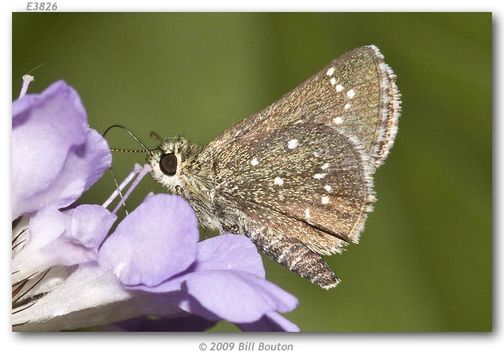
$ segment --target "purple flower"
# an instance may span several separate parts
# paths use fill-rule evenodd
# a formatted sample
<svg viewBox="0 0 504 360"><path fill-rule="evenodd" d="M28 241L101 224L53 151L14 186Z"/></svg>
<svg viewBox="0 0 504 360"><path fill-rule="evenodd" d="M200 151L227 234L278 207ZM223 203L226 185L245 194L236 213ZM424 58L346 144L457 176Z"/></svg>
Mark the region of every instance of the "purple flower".
<svg viewBox="0 0 504 360"><path fill-rule="evenodd" d="M151 195L122 221L110 235L120 204L111 212L107 208L117 195L117 191L102 205L72 205L103 173L110 164L111 156L106 141L94 130L89 128L84 109L76 92L63 82L56 82L40 95L26 95L13 103L12 162L12 208L15 225L13 231L13 323L16 330L64 330L115 323L127 329L141 329L135 322L150 325L155 329L203 329L221 320L233 322L243 330L256 331L298 331L297 327L278 313L293 310L297 305L297 299L265 279L263 264L255 246L245 236L223 235L199 243L198 220L192 208L182 198L172 195ZM137 166L119 187L123 189L132 181L124 199L149 171L148 166ZM162 321L153 324L144 315L157 315Z"/></svg>
<svg viewBox="0 0 504 360"><path fill-rule="evenodd" d="M99 265L113 272L127 289L167 295L166 301L188 312L213 321L223 319L239 324L249 324L266 321L284 324L286 319L280 319L275 312L291 312L297 305L297 299L280 288L264 279L265 274L261 259L255 247L248 238L236 235L223 235L198 243L199 234L196 217L191 207L180 197L173 195L156 195L148 198L134 211L120 223L116 230L105 242L99 251ZM285 329L290 330L298 329L292 324L288 323Z"/></svg>
<svg viewBox="0 0 504 360"><path fill-rule="evenodd" d="M119 303L117 308L126 307L126 319L148 313L168 317L173 328L177 320L187 324L187 317L192 314L211 322L225 320L235 323L242 329L252 331L298 331L297 327L277 313L292 311L297 305L297 299L280 288L264 279L264 270L261 259L255 247L248 238L236 235L222 235L198 243L199 234L197 220L193 210L182 198L174 195L159 194L149 197L122 221L114 232L103 241L104 228L108 230L115 218L101 206L81 205L70 211L46 210L39 212L30 222L30 239L28 255L36 254L43 259L41 269L63 265L82 264L65 281L65 286L61 286L42 298L32 307L15 318L20 322L31 317L31 313L43 314L43 320L27 325L25 329L39 329L40 324L47 330L55 313L67 323L72 314L91 308L95 312L97 307ZM47 229L55 229L45 232L38 227L42 221ZM72 320L72 326L87 324ZM15 265L20 268L19 259L15 257ZM98 223L101 230L96 232Z"/></svg>
<svg viewBox="0 0 504 360"><path fill-rule="evenodd" d="M12 124L12 189L11 193L12 203L12 218L16 219L23 214L30 213L47 207L62 208L71 204L101 176L111 163L111 156L109 148L103 137L88 126L85 110L76 91L61 80L54 83L41 94L26 95L14 102L12 108L13 117Z"/></svg>
<svg viewBox="0 0 504 360"><path fill-rule="evenodd" d="M24 84L21 98L13 102L12 140L12 217L22 224L29 223L29 231L18 239L16 247L13 252L13 284L23 280L54 265L74 265L88 260L93 257L92 242L102 242L115 219L115 215L111 214L105 209L97 205L82 206L64 213L57 210L72 204L80 195L102 176L111 163L111 154L107 143L99 133L89 128L85 111L80 99L75 90L62 81L55 82L40 94L24 95L26 84L34 78L27 78ZM53 244L50 240L59 237L66 240L60 244ZM82 245L87 243L87 247L76 245L77 237ZM26 235L30 235L30 241L25 240Z"/></svg>

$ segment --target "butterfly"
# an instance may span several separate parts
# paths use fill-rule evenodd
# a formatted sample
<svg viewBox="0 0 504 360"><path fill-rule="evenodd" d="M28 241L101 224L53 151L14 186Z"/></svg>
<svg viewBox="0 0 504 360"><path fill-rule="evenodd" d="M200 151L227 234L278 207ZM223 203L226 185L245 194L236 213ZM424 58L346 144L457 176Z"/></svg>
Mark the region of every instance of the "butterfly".
<svg viewBox="0 0 504 360"><path fill-rule="evenodd" d="M246 118L203 147L180 137L163 139L157 148L149 152L147 158L152 177L167 189L185 198L194 209L202 226L223 233L241 234L250 238L261 252L285 267L325 289L335 287L340 281L324 260L323 256L342 252L348 244L358 242L367 217L376 199L373 187L373 177L376 169L382 165L394 143L401 111L401 96L396 83L396 77L377 47L370 45L352 50L332 61L320 71L265 109Z"/></svg>

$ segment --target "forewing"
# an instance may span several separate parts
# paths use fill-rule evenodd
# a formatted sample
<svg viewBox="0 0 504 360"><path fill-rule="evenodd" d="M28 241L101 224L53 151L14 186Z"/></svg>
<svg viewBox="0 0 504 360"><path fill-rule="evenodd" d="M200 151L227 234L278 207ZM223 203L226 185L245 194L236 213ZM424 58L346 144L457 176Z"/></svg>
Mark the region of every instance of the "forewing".
<svg viewBox="0 0 504 360"><path fill-rule="evenodd" d="M365 153L369 156L374 167L380 166L386 158L395 138L400 111L400 94L395 82L395 75L389 66L383 62L383 56L375 45L355 49L334 60L319 72L264 110L247 118L224 133L207 147L207 151L214 152L227 148L231 143L251 140L265 133L270 133L295 124L323 124L356 139Z"/></svg>

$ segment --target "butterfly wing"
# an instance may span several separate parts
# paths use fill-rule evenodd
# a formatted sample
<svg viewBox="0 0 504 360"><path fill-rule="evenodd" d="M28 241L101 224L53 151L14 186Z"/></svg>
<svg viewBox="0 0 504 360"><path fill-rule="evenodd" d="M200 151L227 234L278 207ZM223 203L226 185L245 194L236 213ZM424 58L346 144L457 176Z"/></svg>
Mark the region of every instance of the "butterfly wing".
<svg viewBox="0 0 504 360"><path fill-rule="evenodd" d="M316 124L290 126L253 139L245 147L241 141L232 143L214 164L216 172L216 191L242 215L239 223L242 227L242 232L251 238L262 251L279 263L325 288L333 287L340 281L329 268L320 255L339 252L350 242L357 242L367 216L375 199L371 174L374 169L367 154L357 140L324 125Z"/></svg>
<svg viewBox="0 0 504 360"><path fill-rule="evenodd" d="M369 158L357 140L324 125L314 124L295 125L268 133L252 140L244 147L242 142L234 142L221 157L224 161L216 162L217 172L216 181L219 192L236 203L273 210L280 217L287 217L299 223L299 227L279 226L287 239L295 237L314 251L321 254L328 254L336 252L348 242L357 242L367 214L372 209L371 205L375 200L371 175L373 170L369 163ZM330 236L318 236L315 231Z"/></svg>
<svg viewBox="0 0 504 360"><path fill-rule="evenodd" d="M263 111L246 119L229 130L206 147L201 156L213 159L216 178L216 190L243 214L241 222L245 224L245 231L267 255L295 272L326 288L336 285L339 281L325 263L320 255L338 252L349 242L357 242L367 216L375 200L371 175L383 162L393 144L400 112L400 95L394 80L395 77L376 47L370 46L354 50L333 61L329 65Z"/></svg>
<svg viewBox="0 0 504 360"><path fill-rule="evenodd" d="M355 49L334 60L320 71L265 109L258 113L248 117L228 130L206 147L209 152L225 149L232 142L244 140L243 136L254 137L256 132L262 133L274 131L290 125L304 123L320 123L336 129L357 139L371 159L374 166L379 167L385 160L394 142L398 127L398 122L401 110L400 93L395 81L396 77L392 70L384 61L384 57L376 46L371 45Z"/></svg>

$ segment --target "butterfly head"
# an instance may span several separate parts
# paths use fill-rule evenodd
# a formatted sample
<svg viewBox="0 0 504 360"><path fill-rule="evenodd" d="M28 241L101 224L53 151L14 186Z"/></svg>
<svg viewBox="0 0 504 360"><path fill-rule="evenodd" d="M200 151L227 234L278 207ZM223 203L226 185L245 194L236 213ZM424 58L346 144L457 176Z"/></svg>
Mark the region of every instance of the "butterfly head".
<svg viewBox="0 0 504 360"><path fill-rule="evenodd" d="M191 170L195 159L200 150L199 146L188 142L185 138L177 136L173 138L167 138L161 141L160 145L149 153L146 160L151 168L151 174L153 178L166 188L172 191L177 191L179 186L183 188L188 177L192 173Z"/></svg>

